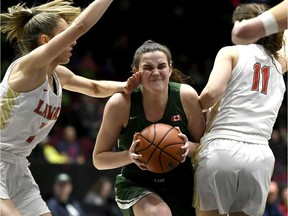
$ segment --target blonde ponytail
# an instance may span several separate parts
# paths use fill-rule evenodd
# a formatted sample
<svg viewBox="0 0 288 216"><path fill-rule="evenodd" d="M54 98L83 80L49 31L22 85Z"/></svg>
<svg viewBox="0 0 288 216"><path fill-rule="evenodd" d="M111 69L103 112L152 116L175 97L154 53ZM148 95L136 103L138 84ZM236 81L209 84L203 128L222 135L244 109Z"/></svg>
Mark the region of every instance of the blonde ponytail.
<svg viewBox="0 0 288 216"><path fill-rule="evenodd" d="M29 52L38 46L37 38L40 33L44 33L52 36L53 29L62 17L68 24L72 23L75 19L81 12L81 8L73 6L72 7L73 1L69 0L55 0L44 4L40 5L29 8L24 3L20 3L16 5L9 8L7 13L0 13L1 22L0 29L2 33L6 34L6 40L12 42L15 38L22 53Z"/></svg>

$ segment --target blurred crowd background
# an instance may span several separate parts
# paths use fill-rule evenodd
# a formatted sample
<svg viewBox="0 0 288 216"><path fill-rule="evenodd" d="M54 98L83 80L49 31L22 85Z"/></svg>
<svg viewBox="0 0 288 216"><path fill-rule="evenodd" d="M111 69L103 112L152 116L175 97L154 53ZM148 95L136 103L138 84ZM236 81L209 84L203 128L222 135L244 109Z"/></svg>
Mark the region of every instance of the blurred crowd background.
<svg viewBox="0 0 288 216"><path fill-rule="evenodd" d="M168 46L172 53L175 67L191 77L191 85L200 93L207 81L217 52L221 47L232 44L230 37L232 27L231 16L236 5L247 1L233 0L209 1L169 0L115 0L97 24L88 32L78 40L68 67L75 73L90 78L100 80L112 80L125 81L131 74L131 65L134 52L145 40L150 39ZM115 175L119 173L120 169L100 171L92 166L92 152L99 127L101 123L103 110L107 99L97 99L70 92L63 91L63 105L59 119L54 128L46 139L35 148L29 159L31 163L31 170L45 199L49 199L53 194L52 186L56 175L61 172L68 173L72 179L73 187L72 195L83 204L88 212L89 206L85 201L86 195L93 190L99 190L99 186L94 185L103 178L108 178L113 185ZM287 95L287 91L269 143L276 159L273 182L276 182L278 192L275 200L283 203L285 198L287 212ZM14 45L5 41L5 36L1 34L1 81L8 66L15 57ZM1 1L1 12L6 11L7 8L20 2L15 0ZM113 215L97 207L98 211L92 208L91 215ZM84 8L92 1L84 0L75 0L75 5ZM44 0L28 0L26 6L47 2ZM263 0L258 2L266 3L272 6L281 1L267 1ZM287 74L284 78L287 87ZM110 190L111 195L113 199L113 190Z"/></svg>

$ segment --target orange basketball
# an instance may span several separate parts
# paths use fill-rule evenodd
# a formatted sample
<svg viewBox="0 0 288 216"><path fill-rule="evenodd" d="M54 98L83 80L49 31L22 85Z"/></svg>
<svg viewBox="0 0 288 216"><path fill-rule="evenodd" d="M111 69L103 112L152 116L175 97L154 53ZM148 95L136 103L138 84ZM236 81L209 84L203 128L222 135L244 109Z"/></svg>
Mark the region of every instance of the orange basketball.
<svg viewBox="0 0 288 216"><path fill-rule="evenodd" d="M135 151L138 154L142 154L144 162L146 162L147 168L150 171L156 173L165 173L171 171L179 165L183 159L182 154L183 150L181 148L184 144L183 139L178 136L179 132L178 130L170 125L165 124L161 123L157 123L149 126L143 129L135 138L140 140L139 146L138 144Z"/></svg>

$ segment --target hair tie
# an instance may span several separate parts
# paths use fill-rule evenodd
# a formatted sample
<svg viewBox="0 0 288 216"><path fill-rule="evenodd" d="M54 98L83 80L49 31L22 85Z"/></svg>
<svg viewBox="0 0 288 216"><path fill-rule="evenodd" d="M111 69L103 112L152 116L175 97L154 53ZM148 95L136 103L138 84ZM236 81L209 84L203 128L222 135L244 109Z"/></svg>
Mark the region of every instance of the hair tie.
<svg viewBox="0 0 288 216"><path fill-rule="evenodd" d="M24 19L24 24L28 23L36 14L37 13L33 12L30 8L28 11L29 13Z"/></svg>

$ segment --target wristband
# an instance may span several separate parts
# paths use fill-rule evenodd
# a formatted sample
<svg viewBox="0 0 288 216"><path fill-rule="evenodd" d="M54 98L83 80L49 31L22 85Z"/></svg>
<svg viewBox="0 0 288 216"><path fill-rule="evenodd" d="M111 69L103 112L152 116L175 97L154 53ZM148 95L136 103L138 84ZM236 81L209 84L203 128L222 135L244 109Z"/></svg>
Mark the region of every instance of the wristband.
<svg viewBox="0 0 288 216"><path fill-rule="evenodd" d="M265 29L265 36L269 36L269 35L277 33L279 30L278 24L275 18L270 12L266 11L265 12L259 15L259 17L262 22Z"/></svg>

